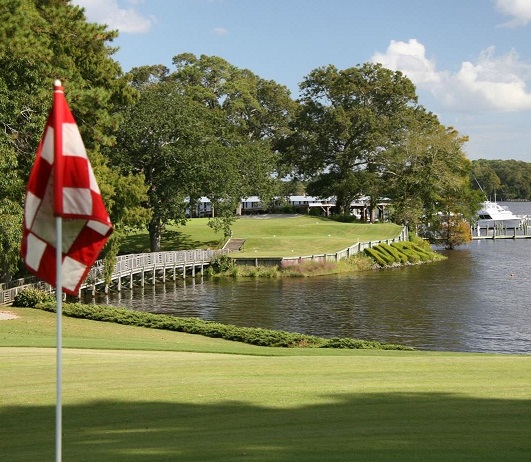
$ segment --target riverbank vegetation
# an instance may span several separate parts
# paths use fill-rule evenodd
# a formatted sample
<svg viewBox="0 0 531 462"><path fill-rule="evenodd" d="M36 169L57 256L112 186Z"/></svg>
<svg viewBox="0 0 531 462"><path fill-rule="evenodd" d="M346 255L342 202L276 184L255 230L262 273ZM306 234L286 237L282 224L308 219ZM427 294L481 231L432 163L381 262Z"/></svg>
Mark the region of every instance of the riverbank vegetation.
<svg viewBox="0 0 531 462"><path fill-rule="evenodd" d="M400 266L410 264L416 264L443 260L445 257L432 250L428 244L420 239L415 239L415 242L397 242L389 244L383 243L377 245L370 248L364 249L364 253L372 259L380 267Z"/></svg>
<svg viewBox="0 0 531 462"><path fill-rule="evenodd" d="M230 255L223 255L214 259L212 263L206 270L205 274L211 277L241 277L264 278L299 277L304 277L337 274L362 271L367 271L375 268L375 261L363 253L359 253L346 259L337 261L313 260L308 260L291 264L289 263L271 266L259 265L236 265Z"/></svg>
<svg viewBox="0 0 531 462"><path fill-rule="evenodd" d="M500 355L411 351L357 350L310 348L270 348L177 332L63 317L63 458L80 462L99 460L110 462L196 460L310 461L363 459L378 462L389 461L434 460L448 462L468 458L491 462L503 460L527 461L531 445L530 423L531 405L529 358L524 355ZM0 453L11 462L53 460L54 444L56 333L55 314L37 309L8 309L19 318L0 322L0 362L2 370L2 419L10 424L3 426Z"/></svg>

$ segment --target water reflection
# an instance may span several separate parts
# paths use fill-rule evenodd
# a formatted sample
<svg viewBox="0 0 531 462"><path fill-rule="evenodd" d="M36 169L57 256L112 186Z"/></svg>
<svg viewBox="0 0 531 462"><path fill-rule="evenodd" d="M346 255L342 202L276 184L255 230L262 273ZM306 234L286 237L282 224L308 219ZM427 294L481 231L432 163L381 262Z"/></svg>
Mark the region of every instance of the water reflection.
<svg viewBox="0 0 531 462"><path fill-rule="evenodd" d="M238 325L287 330L328 337L341 336L399 343L430 350L531 353L531 329L529 301L531 297L530 260L531 240L474 241L466 248L450 252L446 261L427 265L366 273L308 278L222 280L194 279L168 281L165 285L149 286L112 294L108 297L99 296L97 302L121 305L138 310L194 317Z"/></svg>
<svg viewBox="0 0 531 462"><path fill-rule="evenodd" d="M449 259L441 263L359 274L271 280L262 279L226 280L189 279L115 293L107 297L99 295L95 302L120 305L139 310L200 318L238 325L280 329L328 337L351 337L406 344L422 349L456 351L473 351L519 353L531 353L530 260L531 240L476 241L466 248L448 253Z"/></svg>

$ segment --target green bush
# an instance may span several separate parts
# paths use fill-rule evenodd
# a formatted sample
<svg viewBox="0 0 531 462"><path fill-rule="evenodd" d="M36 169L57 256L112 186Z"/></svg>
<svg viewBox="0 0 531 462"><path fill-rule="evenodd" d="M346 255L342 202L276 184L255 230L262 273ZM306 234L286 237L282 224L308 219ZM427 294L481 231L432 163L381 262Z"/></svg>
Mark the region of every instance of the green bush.
<svg viewBox="0 0 531 462"><path fill-rule="evenodd" d="M435 252L431 251L431 249L427 251L423 249L423 248L417 245L418 244L411 243L410 249L418 253L422 261L427 261L431 260Z"/></svg>
<svg viewBox="0 0 531 462"><path fill-rule="evenodd" d="M360 221L357 217L353 215L343 214L339 214L335 215L331 215L329 218L334 221L345 223L359 223Z"/></svg>
<svg viewBox="0 0 531 462"><path fill-rule="evenodd" d="M14 299L13 304L14 307L34 307L40 303L53 302L55 299L55 295L49 292L38 289L32 287L28 287L18 292Z"/></svg>
<svg viewBox="0 0 531 462"><path fill-rule="evenodd" d="M398 249L408 257L408 261L412 263L417 263L421 261L431 261L435 259L437 254L435 252L431 251L428 253L418 246L410 242L399 242L397 243L393 243L392 246Z"/></svg>
<svg viewBox="0 0 531 462"><path fill-rule="evenodd" d="M378 342L361 340L348 338L330 338L323 347L324 348L351 349L372 349L370 348L379 349L408 350L412 348L401 345L386 344L382 344Z"/></svg>
<svg viewBox="0 0 531 462"><path fill-rule="evenodd" d="M216 257L211 261L210 267L214 273L214 274L228 272L233 269L235 265L233 259L227 255L220 255Z"/></svg>
<svg viewBox="0 0 531 462"><path fill-rule="evenodd" d="M393 247L390 245L386 243L382 243L378 245L379 249L380 249L386 252L394 258L395 262L403 264L408 262L407 257L407 256L400 251L395 247Z"/></svg>
<svg viewBox="0 0 531 462"><path fill-rule="evenodd" d="M420 262L421 258L417 252L406 245L397 245L397 247L407 258L409 263L415 264ZM403 243L395 243L398 244L405 244Z"/></svg>
<svg viewBox="0 0 531 462"><path fill-rule="evenodd" d="M378 265L382 267L387 266L387 264L386 260L382 257L381 253L376 251L374 248L364 248L364 253L375 261Z"/></svg>
<svg viewBox="0 0 531 462"><path fill-rule="evenodd" d="M169 315L147 313L100 305L87 305L79 303L63 304L62 312L65 316L151 328L161 329L203 335L208 337L219 338L260 346L279 347L346 348L397 349L413 349L404 346L362 341L351 339L338 339L331 343L331 340L310 335L258 328L241 327L193 318L182 318ZM40 303L36 308L55 313L55 303Z"/></svg>
<svg viewBox="0 0 531 462"><path fill-rule="evenodd" d="M383 249L379 246L381 245L377 245L373 247L374 251L377 252L380 256L382 258L386 261L386 265L393 265L395 262L395 258Z"/></svg>
<svg viewBox="0 0 531 462"><path fill-rule="evenodd" d="M420 248L424 251L428 253L434 252L433 251L429 242L430 241L421 238L417 235L413 233L409 233L409 241L413 244Z"/></svg>

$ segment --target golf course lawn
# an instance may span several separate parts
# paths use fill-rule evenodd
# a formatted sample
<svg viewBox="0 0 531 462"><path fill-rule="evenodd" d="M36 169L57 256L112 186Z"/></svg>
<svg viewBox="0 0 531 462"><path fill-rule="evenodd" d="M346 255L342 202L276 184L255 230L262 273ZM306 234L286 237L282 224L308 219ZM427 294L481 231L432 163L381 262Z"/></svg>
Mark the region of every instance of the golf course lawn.
<svg viewBox="0 0 531 462"><path fill-rule="evenodd" d="M269 257L304 256L319 253L334 253L360 242L395 238L400 234L402 227L392 223L376 224L342 223L327 218L304 215L293 216L287 215L282 218L278 215L256 215L237 219L232 227L233 237L246 240L240 256L265 256ZM161 247L162 251L208 248L214 249L223 245L223 232L216 233L209 227L207 218L196 218L188 221L185 226L168 226L162 236ZM121 253L130 253L149 252L149 237L146 231L127 236L122 246Z"/></svg>
<svg viewBox="0 0 531 462"><path fill-rule="evenodd" d="M506 355L364 350L281 349L259 347L180 333L111 324L64 317L63 328L63 460L80 462L196 461L528 461L531 453L531 358L527 355ZM0 460L7 462L53 460L55 421L55 315L37 310L6 308L19 318L0 321L0 421L2 425Z"/></svg>

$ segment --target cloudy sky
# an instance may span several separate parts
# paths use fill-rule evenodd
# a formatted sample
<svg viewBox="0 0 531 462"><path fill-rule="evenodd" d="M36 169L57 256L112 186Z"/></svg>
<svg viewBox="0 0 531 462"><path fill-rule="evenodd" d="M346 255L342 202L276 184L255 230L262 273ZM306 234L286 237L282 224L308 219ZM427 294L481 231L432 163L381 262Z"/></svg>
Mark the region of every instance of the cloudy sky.
<svg viewBox="0 0 531 462"><path fill-rule="evenodd" d="M415 83L421 104L439 116L442 123L470 137L465 149L471 159L514 159L531 162L531 0L181 0L72 0L85 8L88 19L119 30L120 35L115 44L120 47L115 56L126 72L137 65L163 64L170 68L173 56L184 52L220 56L236 66L249 69L262 78L271 79L288 87L294 97L298 97L298 85L312 69L331 64L342 70L368 61L378 62L391 69L403 71Z"/></svg>

